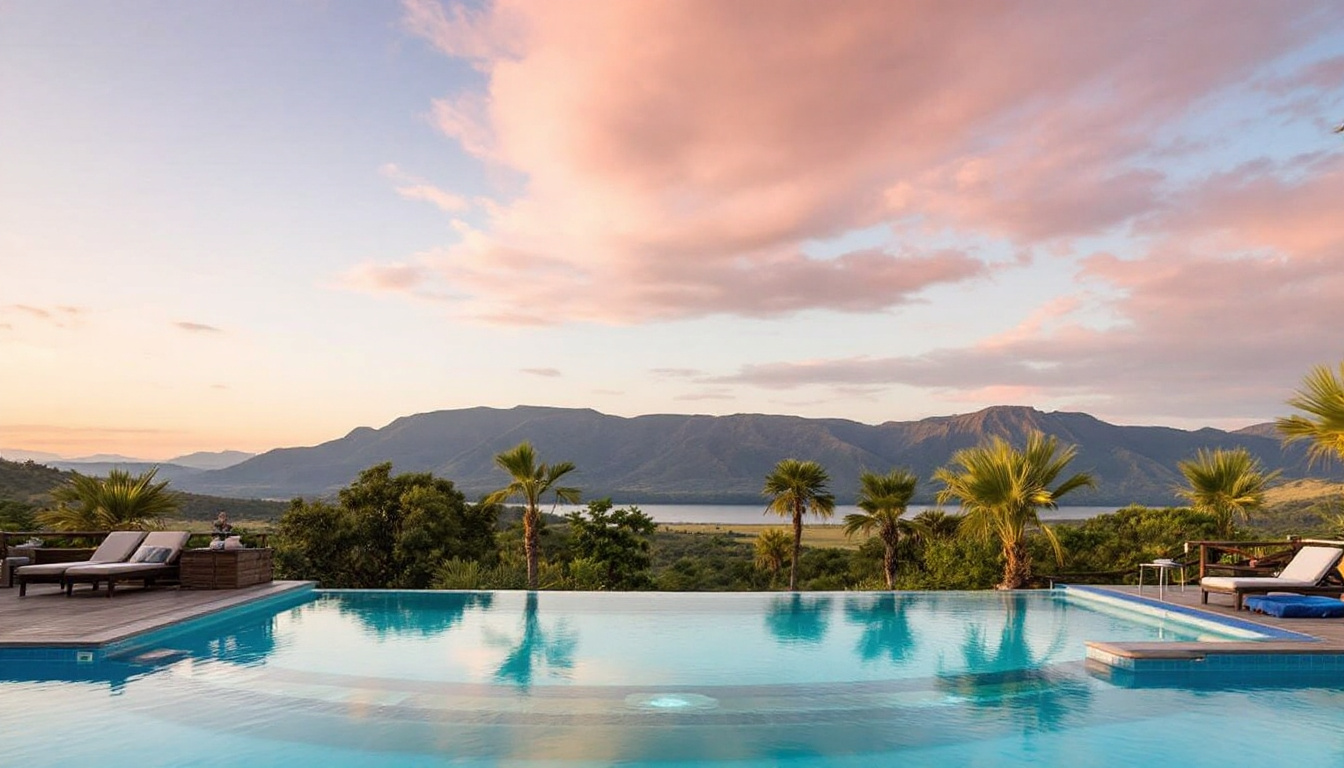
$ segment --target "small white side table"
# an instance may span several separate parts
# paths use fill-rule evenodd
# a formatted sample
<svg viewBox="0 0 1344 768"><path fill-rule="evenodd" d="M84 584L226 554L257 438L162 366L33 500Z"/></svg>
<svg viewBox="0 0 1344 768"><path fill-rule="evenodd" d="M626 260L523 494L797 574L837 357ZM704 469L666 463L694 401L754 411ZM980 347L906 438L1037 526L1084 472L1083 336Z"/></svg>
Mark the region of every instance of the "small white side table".
<svg viewBox="0 0 1344 768"><path fill-rule="evenodd" d="M1170 572L1178 569L1181 588L1181 592L1185 592L1186 572L1187 565L1173 560L1159 560L1152 562L1139 564L1139 580L1138 593L1142 594L1144 581L1143 580L1145 568L1156 570L1157 574L1158 598L1164 600L1165 587L1170 583Z"/></svg>

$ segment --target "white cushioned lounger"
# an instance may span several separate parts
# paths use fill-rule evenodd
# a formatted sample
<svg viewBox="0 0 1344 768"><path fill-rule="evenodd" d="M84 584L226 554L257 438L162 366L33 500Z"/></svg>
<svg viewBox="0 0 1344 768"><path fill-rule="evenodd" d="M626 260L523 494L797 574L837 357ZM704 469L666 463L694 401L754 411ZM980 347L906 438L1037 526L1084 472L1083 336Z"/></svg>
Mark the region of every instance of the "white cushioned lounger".
<svg viewBox="0 0 1344 768"><path fill-rule="evenodd" d="M1236 609L1241 609L1243 595L1276 591L1309 591L1344 592L1344 588L1325 587L1321 584L1344 556L1344 549L1320 546L1303 546L1280 573L1273 577L1205 577L1200 580L1202 602L1206 604L1209 591L1236 595Z"/></svg>

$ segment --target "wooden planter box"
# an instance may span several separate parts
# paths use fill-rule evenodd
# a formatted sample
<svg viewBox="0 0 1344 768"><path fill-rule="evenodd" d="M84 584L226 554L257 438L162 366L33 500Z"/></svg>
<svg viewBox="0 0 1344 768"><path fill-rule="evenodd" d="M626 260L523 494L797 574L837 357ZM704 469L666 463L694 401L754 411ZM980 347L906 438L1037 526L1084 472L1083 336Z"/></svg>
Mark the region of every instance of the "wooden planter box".
<svg viewBox="0 0 1344 768"><path fill-rule="evenodd" d="M223 550L193 549L184 551L180 560L180 583L183 588L194 589L232 589L270 582L273 578L273 550L266 549L243 549Z"/></svg>

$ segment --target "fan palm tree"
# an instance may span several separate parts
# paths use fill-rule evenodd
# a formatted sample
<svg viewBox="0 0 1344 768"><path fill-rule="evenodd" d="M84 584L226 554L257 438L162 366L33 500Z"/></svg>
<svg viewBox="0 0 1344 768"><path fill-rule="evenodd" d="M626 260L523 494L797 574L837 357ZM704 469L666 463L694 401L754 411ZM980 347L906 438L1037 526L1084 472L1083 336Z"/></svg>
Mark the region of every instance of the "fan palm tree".
<svg viewBox="0 0 1344 768"><path fill-rule="evenodd" d="M1057 507L1059 498L1078 488L1095 485L1090 473L1077 473L1056 484L1059 477L1076 455L1076 446L1059 447L1056 438L1032 431L1023 450L1018 450L1001 437L995 436L978 446L958 451L952 458L952 466L938 469L933 476L946 486L936 495L940 504L955 500L966 510L959 527L962 534L986 540L999 539L1004 559L1004 577L997 589L1016 589L1025 585L1031 577L1031 563L1026 544L1029 529L1041 529L1054 548L1057 559L1062 562L1062 553L1054 533L1039 520L1039 509Z"/></svg>
<svg viewBox="0 0 1344 768"><path fill-rule="evenodd" d="M858 506L861 512L846 515L844 525L845 535L852 536L858 533L869 534L876 530L884 545L883 567L887 589L893 589L896 572L896 551L903 533L912 529L912 523L901 519L916 489L919 477L903 469L893 469L889 474L883 475L865 471L861 474Z"/></svg>
<svg viewBox="0 0 1344 768"><path fill-rule="evenodd" d="M1309 440L1308 454L1312 461L1334 457L1344 462L1344 363L1340 363L1338 375L1327 366L1315 366L1305 379L1302 386L1288 404L1308 414L1279 418L1275 423L1285 443Z"/></svg>
<svg viewBox="0 0 1344 768"><path fill-rule="evenodd" d="M829 475L818 462L793 459L785 459L780 461L766 478L762 494L771 499L766 510L792 519L793 539L790 568L790 591L797 591L797 568L801 547L803 514L810 513L827 519L833 514L835 505L834 496L828 491Z"/></svg>
<svg viewBox="0 0 1344 768"><path fill-rule="evenodd" d="M912 535L925 542L936 540L951 539L957 537L962 516L957 514L952 514L940 509L927 509L917 515L912 521L914 525Z"/></svg>
<svg viewBox="0 0 1344 768"><path fill-rule="evenodd" d="M537 462L536 452L530 442L524 441L514 448L494 456L496 465L508 473L512 480L509 485L488 495L483 502L488 505L499 504L516 497L523 501L524 548L526 563L528 589L536 590L537 582L541 513L539 508L543 497L548 493L554 494L555 504L562 500L571 503L578 503L580 496L579 488L557 485L562 477L576 469L572 462L563 462L552 465Z"/></svg>
<svg viewBox="0 0 1344 768"><path fill-rule="evenodd" d="M776 528L767 528L758 534L754 543L754 564L758 567L769 571L771 575L771 584L772 588L784 562L789 556L791 542L788 534L784 529Z"/></svg>
<svg viewBox="0 0 1344 768"><path fill-rule="evenodd" d="M157 466L137 476L120 469L112 469L106 478L87 476L73 471L68 481L49 492L56 507L38 513L35 518L39 525L62 531L86 531L144 529L155 527L161 519L174 513L180 505L180 495L168 490L169 481L153 482L157 471Z"/></svg>
<svg viewBox="0 0 1344 768"><path fill-rule="evenodd" d="M1190 487L1177 489L1177 494L1188 500L1196 511L1213 514L1218 522L1218 536L1226 538L1233 534L1233 517L1238 516L1245 520L1250 513L1264 506L1266 486L1279 476L1279 472L1265 473L1260 462L1242 447L1232 450L1221 449L1211 450L1199 449L1195 459L1178 462L1178 466Z"/></svg>

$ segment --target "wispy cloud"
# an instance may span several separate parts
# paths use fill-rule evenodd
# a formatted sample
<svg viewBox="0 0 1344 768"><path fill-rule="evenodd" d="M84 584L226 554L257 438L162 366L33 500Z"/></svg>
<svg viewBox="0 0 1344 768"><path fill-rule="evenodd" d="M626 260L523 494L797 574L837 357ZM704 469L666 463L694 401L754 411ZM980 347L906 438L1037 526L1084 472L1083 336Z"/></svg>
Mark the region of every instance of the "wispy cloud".
<svg viewBox="0 0 1344 768"><path fill-rule="evenodd" d="M456 213L467 209L470 204L464 197L442 189L418 177L406 173L394 164L385 164L380 170L383 175L398 183L394 190L404 199L428 202L445 212Z"/></svg>
<svg viewBox="0 0 1344 768"><path fill-rule="evenodd" d="M714 391L708 391L692 393L688 393L676 396L673 399L677 401L697 401L736 400L736 396L725 390L716 390Z"/></svg>
<svg viewBox="0 0 1344 768"><path fill-rule="evenodd" d="M674 378L690 378L704 375L704 372L698 369L690 368L654 368L649 371L656 376Z"/></svg>
<svg viewBox="0 0 1344 768"><path fill-rule="evenodd" d="M86 312L83 308L69 305L59 305L49 308L23 304L11 304L5 309L15 312L32 319L41 321L47 324L62 328L68 328L76 326L81 318ZM6 323L8 327L12 328L12 324Z"/></svg>
<svg viewBox="0 0 1344 768"><path fill-rule="evenodd" d="M1110 299L1091 298L1115 317L1113 322L1092 326L1074 313L1086 303L1076 295L1053 298L1009 330L972 345L901 357L854 357L748 365L715 381L779 390L816 386L906 385L932 390L940 400L985 404L1004 401L1072 403L1106 416L1257 418L1286 411L1283 404L1306 369L1342 354L1337 331L1344 326L1344 224L1335 202L1344 198L1344 155L1249 165L1211 178L1190 190L1181 202L1145 224L1151 245L1135 258L1098 253L1085 260L1081 279L1104 288Z"/></svg>
<svg viewBox="0 0 1344 768"><path fill-rule="evenodd" d="M520 372L542 377L559 377L563 374L557 368L544 367L542 368L526 368L520 369Z"/></svg>
<svg viewBox="0 0 1344 768"><path fill-rule="evenodd" d="M212 325L187 321L178 321L173 323L174 326L182 330L195 333L222 333L222 329Z"/></svg>

